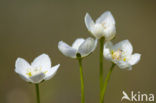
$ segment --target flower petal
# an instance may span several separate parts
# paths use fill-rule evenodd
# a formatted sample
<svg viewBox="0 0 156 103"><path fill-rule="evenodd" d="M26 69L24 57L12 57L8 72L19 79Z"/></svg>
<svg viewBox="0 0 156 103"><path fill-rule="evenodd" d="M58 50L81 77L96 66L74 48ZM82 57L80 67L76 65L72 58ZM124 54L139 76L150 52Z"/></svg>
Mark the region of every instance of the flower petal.
<svg viewBox="0 0 156 103"><path fill-rule="evenodd" d="M131 56L128 62L132 65L134 65L140 61L141 55L142 54L136 53L132 55Z"/></svg>
<svg viewBox="0 0 156 103"><path fill-rule="evenodd" d="M77 39L76 39L72 45L72 48L76 49L77 51L79 47L85 40L83 38L79 38Z"/></svg>
<svg viewBox="0 0 156 103"><path fill-rule="evenodd" d="M44 73L40 73L36 75L30 77L30 79L32 82L33 83L39 83L44 79L45 75Z"/></svg>
<svg viewBox="0 0 156 103"><path fill-rule="evenodd" d="M107 28L103 30L103 36L104 36L106 41L112 40L115 36L116 34L116 29L115 25L111 25L113 26L108 26Z"/></svg>
<svg viewBox="0 0 156 103"><path fill-rule="evenodd" d="M104 12L96 21L96 24L101 24L103 27L103 32L102 33L106 40L110 40L113 39L116 33L115 20L110 11L108 11Z"/></svg>
<svg viewBox="0 0 156 103"><path fill-rule="evenodd" d="M29 76L23 75L18 73L20 77L24 80L28 82L33 82L27 77Z"/></svg>
<svg viewBox="0 0 156 103"><path fill-rule="evenodd" d="M76 58L76 51L77 53L76 49L73 48L69 46L69 45L62 41L61 40L58 44L58 48L64 55L72 58Z"/></svg>
<svg viewBox="0 0 156 103"><path fill-rule="evenodd" d="M118 65L120 69L126 69L126 68L130 70L131 69L131 65L127 62L123 61L113 61L114 63Z"/></svg>
<svg viewBox="0 0 156 103"><path fill-rule="evenodd" d="M57 65L49 69L47 73L46 72L44 80L48 80L52 78L56 73L60 65L60 64Z"/></svg>
<svg viewBox="0 0 156 103"><path fill-rule="evenodd" d="M88 30L91 31L91 29L94 24L94 22L89 14L90 13L86 13L85 18L85 24Z"/></svg>
<svg viewBox="0 0 156 103"><path fill-rule="evenodd" d="M130 42L128 41L130 40L124 40L114 45L114 49L116 50L121 49L125 55L131 55L133 51L133 48Z"/></svg>
<svg viewBox="0 0 156 103"><path fill-rule="evenodd" d="M113 45L111 41L109 41L105 43L104 46L103 54L106 59L111 60L112 58L111 52Z"/></svg>
<svg viewBox="0 0 156 103"><path fill-rule="evenodd" d="M94 39L89 37L89 38L86 39L80 46L78 50L78 53L82 54L81 55L81 57L84 57L88 55L95 50L97 43L97 38L95 41Z"/></svg>
<svg viewBox="0 0 156 103"><path fill-rule="evenodd" d="M31 65L33 66L31 67L41 67L43 69L52 67L51 66L51 61L48 55L47 54L43 54L35 58Z"/></svg>
<svg viewBox="0 0 156 103"><path fill-rule="evenodd" d="M15 65L15 72L22 75L26 75L26 71L29 67L30 69L30 64L25 60L22 58L17 58Z"/></svg>
<svg viewBox="0 0 156 103"><path fill-rule="evenodd" d="M110 11L107 11L103 13L96 21L96 23L100 23L101 25L101 23L108 24L115 25L115 20L113 16Z"/></svg>

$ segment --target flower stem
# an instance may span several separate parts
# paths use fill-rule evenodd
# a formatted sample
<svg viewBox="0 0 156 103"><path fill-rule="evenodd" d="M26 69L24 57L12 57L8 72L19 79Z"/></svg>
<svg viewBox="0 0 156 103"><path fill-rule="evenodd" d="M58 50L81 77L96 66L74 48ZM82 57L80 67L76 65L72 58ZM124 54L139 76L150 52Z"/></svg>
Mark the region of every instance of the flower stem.
<svg viewBox="0 0 156 103"><path fill-rule="evenodd" d="M78 58L80 69L80 73L81 87L81 103L85 103L84 90L84 81L83 76L82 63L82 58Z"/></svg>
<svg viewBox="0 0 156 103"><path fill-rule="evenodd" d="M40 97L39 88L39 84L35 84L36 92L37 99L37 103L40 103Z"/></svg>
<svg viewBox="0 0 156 103"><path fill-rule="evenodd" d="M99 64L99 75L100 89L100 97L101 97L102 93L103 81L103 51L104 41L104 37L103 37L101 38L100 39L100 50L99 54L100 52L99 59L100 63ZM100 98L100 99L101 99L101 98Z"/></svg>
<svg viewBox="0 0 156 103"><path fill-rule="evenodd" d="M103 103L104 101L104 97L108 83L110 79L110 77L112 73L113 69L115 66L115 64L113 62L112 65L108 73L104 82L104 85L102 89L102 93L100 103Z"/></svg>

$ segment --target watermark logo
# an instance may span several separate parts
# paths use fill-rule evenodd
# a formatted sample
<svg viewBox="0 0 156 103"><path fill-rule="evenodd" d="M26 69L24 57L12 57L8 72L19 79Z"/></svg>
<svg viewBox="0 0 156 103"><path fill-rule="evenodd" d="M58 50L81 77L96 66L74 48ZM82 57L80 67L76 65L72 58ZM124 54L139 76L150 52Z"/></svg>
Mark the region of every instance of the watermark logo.
<svg viewBox="0 0 156 103"><path fill-rule="evenodd" d="M141 93L139 90L138 92L130 91L132 92L128 95L124 90L122 93L123 95L121 99L121 101L128 100L128 101L137 102L137 101L140 102L144 102L142 101L147 102L153 102L155 100L154 95L155 94L149 93L151 94Z"/></svg>

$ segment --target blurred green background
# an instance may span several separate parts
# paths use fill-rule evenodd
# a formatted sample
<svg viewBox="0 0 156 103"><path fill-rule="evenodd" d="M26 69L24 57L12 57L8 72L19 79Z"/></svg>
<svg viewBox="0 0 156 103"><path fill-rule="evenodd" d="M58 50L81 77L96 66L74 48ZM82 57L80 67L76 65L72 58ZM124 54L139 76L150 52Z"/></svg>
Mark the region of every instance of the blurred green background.
<svg viewBox="0 0 156 103"><path fill-rule="evenodd" d="M122 70L116 67L114 71L105 96L106 103L120 103L123 90L130 94L130 91L139 91L142 93L151 93L156 94L156 63L155 65L156 57L156 45L155 47L156 39L156 4L155 0L40 0L0 0L0 71L0 103L36 103L36 98L34 85L29 84L21 79L14 71L15 65L15 60L19 57L24 58L30 62L37 56L43 53L47 53L51 58L53 65L60 63L61 65L55 77L50 80L45 82L40 85L41 99L41 103L80 103L80 85L79 70L77 61L63 56L59 51L57 47L58 41L63 40L70 44L78 37L82 37L86 38L91 36L87 30L84 23L84 17L86 12L90 13L94 20L106 10L110 10L114 16L116 21L117 33L116 39L113 41L114 43L125 39L129 39L133 45L134 51L142 54L141 62L134 66L132 71ZM95 52L83 61L85 80L86 103L98 103L99 97L99 81L98 79L99 67L98 63L99 57L98 53L99 47L98 47ZM105 70L105 74L110 66L110 64L106 59L104 62ZM129 103L131 102L124 101L124 103Z"/></svg>

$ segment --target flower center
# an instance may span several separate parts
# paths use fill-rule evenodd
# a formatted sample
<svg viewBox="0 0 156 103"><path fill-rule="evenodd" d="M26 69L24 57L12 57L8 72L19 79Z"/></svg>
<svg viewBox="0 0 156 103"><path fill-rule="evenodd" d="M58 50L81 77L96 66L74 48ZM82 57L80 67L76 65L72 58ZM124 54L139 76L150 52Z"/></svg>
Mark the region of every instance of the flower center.
<svg viewBox="0 0 156 103"><path fill-rule="evenodd" d="M119 48L118 50L114 52L113 50L112 53L112 58L117 60L121 59L121 56L122 52Z"/></svg>
<svg viewBox="0 0 156 103"><path fill-rule="evenodd" d="M26 75L30 76L29 77L42 73L42 69L41 67L36 67L34 68L28 68L27 71ZM47 73L47 71L43 72L43 73Z"/></svg>
<svg viewBox="0 0 156 103"><path fill-rule="evenodd" d="M111 51L112 57L112 59L117 60L121 60L126 61L128 59L123 55L123 51L120 49L116 50L118 51L112 51L114 50Z"/></svg>

